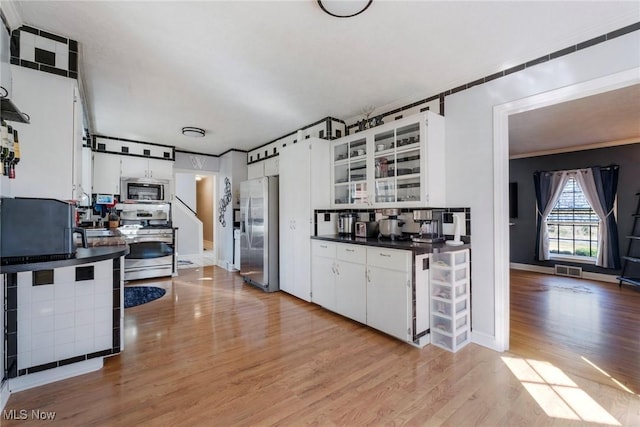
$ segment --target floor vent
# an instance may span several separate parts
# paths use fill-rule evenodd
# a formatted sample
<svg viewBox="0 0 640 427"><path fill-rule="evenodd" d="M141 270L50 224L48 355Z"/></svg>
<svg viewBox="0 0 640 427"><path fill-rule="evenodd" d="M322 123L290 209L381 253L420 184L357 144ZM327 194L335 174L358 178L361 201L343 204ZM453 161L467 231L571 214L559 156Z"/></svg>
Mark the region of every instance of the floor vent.
<svg viewBox="0 0 640 427"><path fill-rule="evenodd" d="M564 265L555 265L555 275L572 277L581 278L582 276L582 269L581 267L577 267Z"/></svg>

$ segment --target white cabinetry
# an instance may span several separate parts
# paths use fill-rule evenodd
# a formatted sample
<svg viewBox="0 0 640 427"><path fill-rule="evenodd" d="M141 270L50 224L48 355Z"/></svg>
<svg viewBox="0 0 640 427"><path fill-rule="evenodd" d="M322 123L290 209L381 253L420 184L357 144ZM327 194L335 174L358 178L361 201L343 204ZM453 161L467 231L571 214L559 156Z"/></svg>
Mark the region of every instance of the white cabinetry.
<svg viewBox="0 0 640 427"><path fill-rule="evenodd" d="M367 248L367 324L375 328L404 341L411 340L411 331L409 323L411 280L411 252L382 248Z"/></svg>
<svg viewBox="0 0 640 427"><path fill-rule="evenodd" d="M312 263L311 267L313 283L319 285L313 287L312 301L317 304L332 311L336 311L336 243L312 241Z"/></svg>
<svg viewBox="0 0 640 427"><path fill-rule="evenodd" d="M13 86L13 101L31 116L30 124L14 123L14 128L19 131L21 158L16 178L11 184L12 195L24 197L42 197L66 200L79 199L82 194L80 187L82 164L82 105L79 100L76 80L22 67L12 66Z"/></svg>
<svg viewBox="0 0 640 427"><path fill-rule="evenodd" d="M4 90L0 89L0 97L12 99L12 82L10 60L10 36L4 25L0 29L0 85Z"/></svg>
<svg viewBox="0 0 640 427"><path fill-rule="evenodd" d="M443 206L445 202L444 135L444 118L431 112L425 112L333 141L332 146L332 202L334 207L399 206Z"/></svg>
<svg viewBox="0 0 640 427"><path fill-rule="evenodd" d="M469 249L459 251L440 253L432 255L430 274L431 290L431 341L435 345L454 352L465 345L470 341Z"/></svg>
<svg viewBox="0 0 640 427"><path fill-rule="evenodd" d="M280 289L306 301L311 301L311 252L310 237L313 233L313 210L329 206L329 143L325 140L311 138L300 143L288 145L281 150L279 157L279 229Z"/></svg>
<svg viewBox="0 0 640 427"><path fill-rule="evenodd" d="M93 152L93 188L92 192L98 194L120 194L119 185L120 187L120 169L121 155L98 152Z"/></svg>
<svg viewBox="0 0 640 427"><path fill-rule="evenodd" d="M173 171L173 162L168 160L164 160L147 158L130 156L121 156L121 163L120 176L125 177L145 178L164 179L172 179Z"/></svg>
<svg viewBox="0 0 640 427"><path fill-rule="evenodd" d="M267 176L272 176L279 175L279 168L280 158L281 157L277 156L276 157L272 157L264 160L264 175Z"/></svg>
<svg viewBox="0 0 640 427"><path fill-rule="evenodd" d="M265 162L261 161L260 162L252 163L253 164L248 164L247 169L248 178L249 180L262 177L264 176L264 163Z"/></svg>
<svg viewBox="0 0 640 427"><path fill-rule="evenodd" d="M344 316L362 323L367 323L367 294L366 271L366 247L362 246L346 244L338 244L336 254L336 277L335 294L336 298L335 311Z"/></svg>
<svg viewBox="0 0 640 427"><path fill-rule="evenodd" d="M401 250L319 240L312 240L312 274L313 302L344 316L365 324L402 340L421 347L428 343L429 315L429 297L428 254L416 256L415 283L412 276L413 252L408 250Z"/></svg>
<svg viewBox="0 0 640 427"><path fill-rule="evenodd" d="M248 164L248 179L253 179L265 176L274 176L279 175L280 156L274 156L254 163Z"/></svg>

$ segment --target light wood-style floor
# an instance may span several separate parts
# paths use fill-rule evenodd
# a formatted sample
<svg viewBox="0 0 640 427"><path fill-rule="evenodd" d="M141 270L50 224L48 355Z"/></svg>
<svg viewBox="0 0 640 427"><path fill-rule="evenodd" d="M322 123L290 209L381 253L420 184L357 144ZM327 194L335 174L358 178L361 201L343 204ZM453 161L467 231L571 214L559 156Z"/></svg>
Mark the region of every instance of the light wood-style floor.
<svg viewBox="0 0 640 427"><path fill-rule="evenodd" d="M348 425L508 426L549 425L640 425L640 403L637 359L640 310L640 293L603 285L620 294L626 307L622 316L611 316L621 308L600 300L600 294L587 285L550 282L514 272L512 284L512 352L498 353L472 343L454 355L431 345L420 350L283 293L266 294L243 284L238 274L213 267L180 270L177 279L145 282L166 288L168 294L156 301L125 310L126 349L121 355L108 359L103 370L12 395L5 409L56 411L55 424L67 426L107 425L122 426ZM583 316L574 312L574 293L597 297L585 310L591 311L591 326L600 329L601 338L587 341ZM586 353L595 364L607 367L607 356L625 369L607 371L616 374L633 392L626 391L597 370L578 367L578 357ZM591 344L622 344L622 348L591 352L587 347ZM41 425L41 420L2 421L2 425ZM544 330L554 332L562 343L536 335ZM559 312L583 326L564 324ZM556 292L569 297L557 301L549 295ZM622 329L627 330L626 337L617 339ZM532 322L546 315L548 321Z"/></svg>

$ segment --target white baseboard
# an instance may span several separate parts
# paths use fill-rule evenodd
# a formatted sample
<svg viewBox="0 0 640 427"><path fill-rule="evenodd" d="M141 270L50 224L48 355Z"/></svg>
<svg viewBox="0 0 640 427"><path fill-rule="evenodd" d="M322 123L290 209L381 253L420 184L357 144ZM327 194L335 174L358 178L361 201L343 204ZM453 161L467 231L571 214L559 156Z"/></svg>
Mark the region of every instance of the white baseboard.
<svg viewBox="0 0 640 427"><path fill-rule="evenodd" d="M482 332L472 331L471 334L471 342L488 348L497 351L501 351L498 346L496 342L495 336L487 334Z"/></svg>
<svg viewBox="0 0 640 427"><path fill-rule="evenodd" d="M36 387L57 381L99 370L103 367L103 358L99 357L60 367L18 377L9 379L9 391L12 393L21 391Z"/></svg>
<svg viewBox="0 0 640 427"><path fill-rule="evenodd" d="M5 381L0 388L0 411L3 411L9 399L10 395L8 381Z"/></svg>
<svg viewBox="0 0 640 427"><path fill-rule="evenodd" d="M510 268L517 270L529 271L542 273L547 274L554 275L554 268L536 265L525 264L517 263L510 263ZM613 275L583 271L583 277L584 279L601 281L605 282L614 283L618 283L617 276Z"/></svg>

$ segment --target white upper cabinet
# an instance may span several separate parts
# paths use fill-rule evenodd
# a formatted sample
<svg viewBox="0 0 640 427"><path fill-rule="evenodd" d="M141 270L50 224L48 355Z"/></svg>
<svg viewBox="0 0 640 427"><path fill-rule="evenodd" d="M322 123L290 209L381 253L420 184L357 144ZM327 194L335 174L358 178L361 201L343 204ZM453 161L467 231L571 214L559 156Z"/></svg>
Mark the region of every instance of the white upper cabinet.
<svg viewBox="0 0 640 427"><path fill-rule="evenodd" d="M386 124L333 141L332 148L332 201L334 207L341 207L428 206L443 206L445 201L444 118L431 112L426 112Z"/></svg>
<svg viewBox="0 0 640 427"><path fill-rule="evenodd" d="M272 176L279 175L279 165L280 159L277 155L276 157L272 157L265 160L264 161L264 175L267 176Z"/></svg>
<svg viewBox="0 0 640 427"><path fill-rule="evenodd" d="M154 179L172 179L173 171L173 162L171 161L130 156L121 156L121 165L120 176L125 177L147 178Z"/></svg>
<svg viewBox="0 0 640 427"><path fill-rule="evenodd" d="M120 187L120 167L121 155L98 152L93 152L93 193L100 194L120 194L119 185Z"/></svg>
<svg viewBox="0 0 640 427"><path fill-rule="evenodd" d="M7 30L2 25L0 28L0 85L4 90L0 89L0 97L4 98L5 97L11 99L12 95L12 83L10 61L10 36Z"/></svg>
<svg viewBox="0 0 640 427"><path fill-rule="evenodd" d="M247 169L248 178L249 180L262 177L264 176L264 161L259 161L261 162L257 162L250 164L248 164Z"/></svg>
<svg viewBox="0 0 640 427"><path fill-rule="evenodd" d="M30 124L12 123L13 127L19 132L21 159L16 168L16 179L11 180L11 191L13 196L53 198L63 200L73 200L80 196L77 191L81 175L82 119L82 106L77 100L77 80L23 67L12 66L13 86L13 100L22 110L30 115Z"/></svg>

